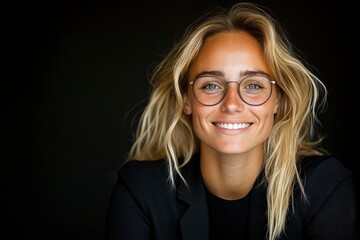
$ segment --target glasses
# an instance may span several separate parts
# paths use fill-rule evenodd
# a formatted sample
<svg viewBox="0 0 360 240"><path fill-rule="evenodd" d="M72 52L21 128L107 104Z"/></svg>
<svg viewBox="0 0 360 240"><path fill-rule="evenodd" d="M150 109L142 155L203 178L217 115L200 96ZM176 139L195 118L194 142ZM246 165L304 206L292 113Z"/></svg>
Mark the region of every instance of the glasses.
<svg viewBox="0 0 360 240"><path fill-rule="evenodd" d="M272 93L272 85L276 83L276 82L272 80L266 75L260 74L252 75L244 77L240 82L234 81L225 81L224 79L214 76L204 76L200 77L193 81L188 83L192 86L193 93L196 99L202 104L206 106L212 106L216 105L221 102L224 98L226 94L228 86L230 83L238 85L238 93L241 99L247 104L253 106L258 106L264 104L270 97Z"/></svg>

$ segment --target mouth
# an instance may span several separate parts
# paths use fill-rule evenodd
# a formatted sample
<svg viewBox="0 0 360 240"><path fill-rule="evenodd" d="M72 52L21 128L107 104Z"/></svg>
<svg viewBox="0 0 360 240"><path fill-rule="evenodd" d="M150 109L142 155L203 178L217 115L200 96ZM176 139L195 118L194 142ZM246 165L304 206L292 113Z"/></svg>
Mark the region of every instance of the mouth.
<svg viewBox="0 0 360 240"><path fill-rule="evenodd" d="M250 126L250 123L214 123L214 125L220 128L234 130L246 128Z"/></svg>

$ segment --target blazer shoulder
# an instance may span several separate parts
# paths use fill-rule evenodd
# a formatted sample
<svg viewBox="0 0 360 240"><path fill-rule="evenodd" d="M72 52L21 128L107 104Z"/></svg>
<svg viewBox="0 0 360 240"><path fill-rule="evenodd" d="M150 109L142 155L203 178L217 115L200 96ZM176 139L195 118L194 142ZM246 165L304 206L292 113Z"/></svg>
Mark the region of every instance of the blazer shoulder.
<svg viewBox="0 0 360 240"><path fill-rule="evenodd" d="M167 178L167 170L166 163L164 159L159 159L161 160L132 160L128 161L119 169L117 173L118 177L124 179L124 180L129 179L135 178L138 180L146 182L150 181L151 182L158 180L163 180L161 179Z"/></svg>
<svg viewBox="0 0 360 240"><path fill-rule="evenodd" d="M323 206L329 198L342 198L341 194L337 194L343 191L340 189L354 189L353 173L343 165L341 161L335 157L331 156L318 156L316 157L308 157L303 159L299 168L307 198L310 202L302 201L303 207L303 211L307 212L305 209L309 210L311 214L312 214Z"/></svg>
<svg viewBox="0 0 360 240"><path fill-rule="evenodd" d="M166 164L164 159L152 160L138 160L134 159L126 162L121 166L118 172L118 174L122 172L122 171L126 171L130 169L138 171L147 171L153 169L158 169L162 167L162 166Z"/></svg>
<svg viewBox="0 0 360 240"><path fill-rule="evenodd" d="M303 177L305 182L312 180L314 181L318 181L322 179L327 182L331 181L336 182L340 181L349 177L353 174L349 169L345 167L341 161L337 158L333 156L313 156L311 157L306 157L300 161L299 168L300 173Z"/></svg>
<svg viewBox="0 0 360 240"><path fill-rule="evenodd" d="M176 189L172 184L169 178L169 173L168 173L166 160L131 160L123 165L118 172L117 186L127 190L119 193L123 197L126 195L131 195L131 198L146 212L148 216L156 217L159 226L166 226L174 219L176 219ZM162 209L160 213L158 209Z"/></svg>

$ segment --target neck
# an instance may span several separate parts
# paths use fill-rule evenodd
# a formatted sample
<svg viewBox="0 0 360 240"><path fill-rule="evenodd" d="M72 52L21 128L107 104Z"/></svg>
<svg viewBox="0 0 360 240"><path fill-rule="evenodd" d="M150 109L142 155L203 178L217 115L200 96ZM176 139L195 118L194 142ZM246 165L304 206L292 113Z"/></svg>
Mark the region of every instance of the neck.
<svg viewBox="0 0 360 240"><path fill-rule="evenodd" d="M241 154L237 155L212 154L208 152L201 152L200 165L202 175L206 188L213 194L221 198L229 200L241 199L249 193L261 169L263 159L263 155L258 153L252 154L248 153L244 155Z"/></svg>

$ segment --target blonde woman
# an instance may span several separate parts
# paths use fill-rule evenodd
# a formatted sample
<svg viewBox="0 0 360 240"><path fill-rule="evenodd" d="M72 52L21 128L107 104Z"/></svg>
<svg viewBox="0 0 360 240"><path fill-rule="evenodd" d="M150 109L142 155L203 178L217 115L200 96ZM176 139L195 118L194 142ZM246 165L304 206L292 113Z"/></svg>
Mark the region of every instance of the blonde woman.
<svg viewBox="0 0 360 240"><path fill-rule="evenodd" d="M152 78L153 90L148 104L142 115L134 143L130 151L129 158L120 170L109 207L106 228L106 239L137 240L210 239L350 239L354 238L355 218L355 196L352 175L337 159L321 148L321 137L316 136L317 114L326 103L326 88L293 51L291 45L273 17L260 6L249 3L238 3L228 10L215 10L197 21L189 27L183 37L162 60L153 73Z"/></svg>

